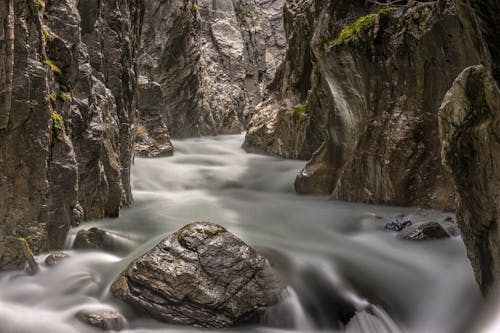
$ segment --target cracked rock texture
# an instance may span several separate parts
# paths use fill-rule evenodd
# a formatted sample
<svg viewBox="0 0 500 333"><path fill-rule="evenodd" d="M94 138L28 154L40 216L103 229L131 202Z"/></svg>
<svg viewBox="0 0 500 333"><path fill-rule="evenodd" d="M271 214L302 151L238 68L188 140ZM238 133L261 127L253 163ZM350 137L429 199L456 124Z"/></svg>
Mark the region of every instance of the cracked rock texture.
<svg viewBox="0 0 500 333"><path fill-rule="evenodd" d="M473 41L466 36L451 3L446 1L424 2L379 12L380 7L366 5L364 1L341 1L321 2L288 0L286 4L285 23L290 44L280 81L276 85L273 97L268 100L251 120L244 146L248 151L261 151L286 157L311 159L295 181L296 192L330 196L334 199L363 202L449 209L454 209L453 188L448 175L441 164L437 114L443 97L455 78L464 67L478 62L478 53L474 52ZM342 30L364 15L366 20L352 31L351 38L336 40ZM296 92L283 95L282 91L291 91Z"/></svg>
<svg viewBox="0 0 500 333"><path fill-rule="evenodd" d="M271 81L280 62L286 46L282 21L282 7L285 0L183 0L161 1L145 0L146 11L141 41L140 74L161 86L163 97L162 116L171 136L175 138L218 134L239 133L244 127L256 104L262 100L265 86ZM141 115L147 123L147 115Z"/></svg>
<svg viewBox="0 0 500 333"><path fill-rule="evenodd" d="M500 117L500 32L497 28L500 24L500 2L493 0L455 0L460 19L467 32L474 40L476 49L480 52L482 65L468 67L459 75L445 97L440 110L440 134L442 142L442 155L443 161L452 178L457 196L457 220L476 278L483 293L486 294L500 285Z"/></svg>
<svg viewBox="0 0 500 333"><path fill-rule="evenodd" d="M477 280L483 292L487 293L494 285L500 283L500 138L500 90L489 69L482 65L467 67L458 77L444 99L440 112L440 123L443 160L452 177L457 195L457 220Z"/></svg>
<svg viewBox="0 0 500 333"><path fill-rule="evenodd" d="M265 258L221 226L206 222L197 222L188 225L168 237L154 248L131 263L128 267L115 281L111 287L112 294L129 303L144 310L156 319L174 324L193 325L204 327L228 327L249 319L262 309L276 303L284 288L283 282L273 270Z"/></svg>
<svg viewBox="0 0 500 333"><path fill-rule="evenodd" d="M136 120L137 84L135 62L143 10L140 2L128 0L92 1L63 0L59 1L25 1L5 0L0 3L0 269L4 268L5 259L12 257L13 248L5 241L8 236L24 237L35 254L43 250L62 248L70 226L82 220L118 216L120 207L132 202L129 175Z"/></svg>

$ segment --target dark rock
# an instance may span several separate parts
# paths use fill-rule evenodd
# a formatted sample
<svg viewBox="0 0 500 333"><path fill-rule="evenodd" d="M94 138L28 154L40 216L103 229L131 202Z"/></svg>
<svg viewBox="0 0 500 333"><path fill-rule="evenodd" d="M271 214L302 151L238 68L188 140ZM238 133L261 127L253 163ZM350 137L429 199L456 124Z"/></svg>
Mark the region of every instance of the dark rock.
<svg viewBox="0 0 500 333"><path fill-rule="evenodd" d="M58 264L65 259L69 257L69 255L63 252L54 252L50 254L45 258L46 265L53 266Z"/></svg>
<svg viewBox="0 0 500 333"><path fill-rule="evenodd" d="M205 327L228 327L242 322L254 316L259 310L276 303L284 288L284 283L271 268L267 260L253 249L222 227L208 222L198 222L186 226L169 236L153 249L133 262L115 281L111 287L112 294L127 302L144 310L156 319L174 324L193 325Z"/></svg>
<svg viewBox="0 0 500 333"><path fill-rule="evenodd" d="M385 230L396 231L400 231L412 225L412 221L409 218L405 217L399 217L386 224L384 227Z"/></svg>
<svg viewBox="0 0 500 333"><path fill-rule="evenodd" d="M107 231L95 227L85 230L83 229L78 232L75 239L73 247L76 249L95 249L111 251L114 250L114 243L113 238Z"/></svg>
<svg viewBox="0 0 500 333"><path fill-rule="evenodd" d="M99 328L103 330L109 330L118 331L124 328L126 321L123 315L119 312L115 310L111 309L104 309L100 310L81 310L74 316L79 320L84 323L91 326Z"/></svg>
<svg viewBox="0 0 500 333"><path fill-rule="evenodd" d="M439 223L431 221L416 225L408 227L401 231L398 236L400 239L420 241L440 239L443 238L449 238L450 236L448 233Z"/></svg>
<svg viewBox="0 0 500 333"><path fill-rule="evenodd" d="M496 284L500 284L500 141L500 89L494 79L491 71L483 65L467 67L457 78L443 100L440 112L440 131L443 161L452 178L457 195L457 222L478 283L485 294ZM484 15L496 15L485 11Z"/></svg>

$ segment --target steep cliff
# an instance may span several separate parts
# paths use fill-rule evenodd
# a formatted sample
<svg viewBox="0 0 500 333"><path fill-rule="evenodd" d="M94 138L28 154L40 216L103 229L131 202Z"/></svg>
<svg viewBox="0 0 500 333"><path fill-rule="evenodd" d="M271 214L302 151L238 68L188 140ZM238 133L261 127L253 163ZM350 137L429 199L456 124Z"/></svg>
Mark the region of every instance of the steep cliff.
<svg viewBox="0 0 500 333"><path fill-rule="evenodd" d="M470 1L456 0L460 18L466 28L466 32L474 39L476 48L481 54L482 65L466 68L457 78L445 97L440 112L440 134L442 142L442 155L443 161L451 175L457 195L457 220L478 283L485 294L500 284L500 92L499 85L500 37L499 24L500 3L494 0L478 1Z"/></svg>
<svg viewBox="0 0 500 333"><path fill-rule="evenodd" d="M141 2L128 0L113 0L104 2L68 0L54 1L30 0L25 1L5 0L0 6L0 269L23 267L23 257L16 253L16 246L4 246L15 243L18 238L25 238L35 253L42 250L62 248L71 224L78 224L81 220L117 216L121 207L132 201L129 177L137 109L136 52L143 12Z"/></svg>
<svg viewBox="0 0 500 333"><path fill-rule="evenodd" d="M309 34L312 66L309 91L303 91L302 99L273 111L269 120L258 123L269 112L264 108L252 119L244 146L249 150L260 150L287 157L310 158L313 151L319 147L308 164L297 178L295 185L298 192L303 193L327 195L343 200L451 209L454 207L452 186L448 176L441 164L437 114L442 98L458 73L465 67L478 62L478 54L474 52L472 39L466 37L451 3L443 1L418 3L397 8L369 6L363 1L336 1L328 3L311 4L309 8L315 7L314 33ZM284 79L279 87L287 86L289 80ZM284 24L290 29L294 30L297 25ZM296 1L288 1L287 6L296 5Z"/></svg>
<svg viewBox="0 0 500 333"><path fill-rule="evenodd" d="M158 1L146 0L145 23L141 40L140 74L145 76L150 82L156 82L161 86L164 98L164 118L171 135L175 137L183 137L231 133L239 133L244 127L256 104L262 100L264 88L271 80L284 52L285 43L281 11L284 0L190 0Z"/></svg>

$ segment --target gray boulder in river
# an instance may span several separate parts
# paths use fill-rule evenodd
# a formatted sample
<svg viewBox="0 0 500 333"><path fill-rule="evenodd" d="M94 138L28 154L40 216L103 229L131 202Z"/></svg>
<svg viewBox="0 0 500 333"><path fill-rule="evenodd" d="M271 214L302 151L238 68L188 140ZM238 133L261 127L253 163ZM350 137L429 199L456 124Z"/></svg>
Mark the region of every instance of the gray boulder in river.
<svg viewBox="0 0 500 333"><path fill-rule="evenodd" d="M266 307L277 303L285 285L266 259L255 250L221 226L207 222L197 222L185 226L162 241L154 248L130 264L112 284L111 289L113 295L144 310L156 319L170 323L206 327L229 327L250 319Z"/></svg>

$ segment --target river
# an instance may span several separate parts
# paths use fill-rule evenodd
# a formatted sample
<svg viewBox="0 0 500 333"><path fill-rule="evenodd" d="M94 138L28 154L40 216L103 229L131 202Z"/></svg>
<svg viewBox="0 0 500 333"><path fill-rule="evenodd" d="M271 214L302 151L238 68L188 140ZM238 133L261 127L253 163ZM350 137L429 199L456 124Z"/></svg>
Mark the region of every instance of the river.
<svg viewBox="0 0 500 333"><path fill-rule="evenodd" d="M479 303L480 296L461 239L457 237L443 240L416 242L399 240L395 233L384 231L384 224L403 213L416 222L432 220L440 221L451 215L446 213L407 208L346 203L294 194L293 179L306 162L288 160L245 153L240 147L244 136L236 135L173 141L177 152L173 158L135 159L132 173L134 206L123 210L119 218L86 223L80 227L98 226L113 233L122 251L115 253L67 250L71 257L53 268L44 264L45 253L37 257L41 267L39 274L31 276L18 272L4 272L0 274L0 333L55 333L96 332L73 319L78 310L105 306L121 310L128 319L127 327L123 332L145 333L154 332L196 332L200 330L167 325L141 316L125 305L114 300L107 289L114 278L129 262L154 246L168 234L193 221L209 221L221 224L248 243L272 258L288 278L290 287L283 303L270 309L261 322L223 331L228 332L298 332L449 333L459 332ZM77 229L68 238L69 247Z"/></svg>

